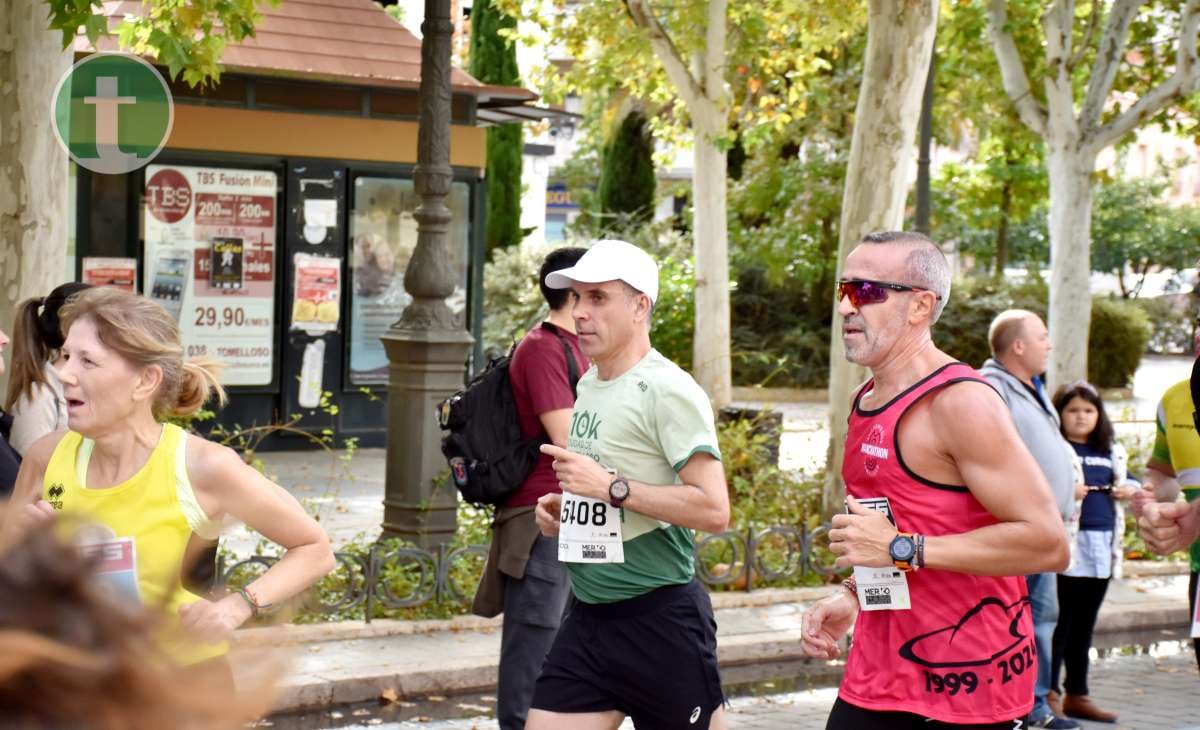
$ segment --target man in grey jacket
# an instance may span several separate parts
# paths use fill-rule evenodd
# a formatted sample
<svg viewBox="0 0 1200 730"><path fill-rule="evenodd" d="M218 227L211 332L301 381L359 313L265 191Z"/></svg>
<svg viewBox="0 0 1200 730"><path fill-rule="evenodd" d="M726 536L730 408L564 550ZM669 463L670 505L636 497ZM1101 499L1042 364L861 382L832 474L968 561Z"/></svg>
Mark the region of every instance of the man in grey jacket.
<svg viewBox="0 0 1200 730"><path fill-rule="evenodd" d="M1009 407L1019 434L1045 475L1065 524L1074 511L1075 471L1073 450L1061 434L1059 418L1038 377L1045 370L1051 348L1047 328L1039 316L1026 310L1008 310L997 315L989 329L989 343L993 357L985 362L980 372L998 391ZM1080 728L1079 724L1056 714L1049 703L1051 642L1058 618L1057 578L1052 572L1026 576L1032 606L1037 652L1039 656L1034 708L1029 717L1029 726L1061 729Z"/></svg>

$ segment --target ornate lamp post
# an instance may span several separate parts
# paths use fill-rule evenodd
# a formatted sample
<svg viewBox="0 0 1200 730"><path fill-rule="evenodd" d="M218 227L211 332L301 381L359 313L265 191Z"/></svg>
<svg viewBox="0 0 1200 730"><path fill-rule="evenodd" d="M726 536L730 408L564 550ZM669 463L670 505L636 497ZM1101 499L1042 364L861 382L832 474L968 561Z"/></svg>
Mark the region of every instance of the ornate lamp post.
<svg viewBox="0 0 1200 730"><path fill-rule="evenodd" d="M422 202L413 215L418 223L418 241L403 283L413 299L383 339L389 361L387 462L383 535L406 537L426 548L452 540L456 527L457 491L448 483L435 488L433 479L447 469L440 451L441 433L434 418L436 403L462 387L464 367L473 339L444 302L456 285L449 252L451 214L445 202L453 181L449 154L451 111L451 0L426 0L422 44L418 153L413 183Z"/></svg>

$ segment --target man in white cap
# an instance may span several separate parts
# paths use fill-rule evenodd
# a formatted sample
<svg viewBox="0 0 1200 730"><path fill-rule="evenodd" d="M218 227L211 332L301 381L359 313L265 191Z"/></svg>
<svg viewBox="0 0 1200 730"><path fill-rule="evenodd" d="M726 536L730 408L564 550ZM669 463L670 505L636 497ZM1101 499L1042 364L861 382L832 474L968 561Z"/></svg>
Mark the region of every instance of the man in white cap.
<svg viewBox="0 0 1200 730"><path fill-rule="evenodd" d="M695 579L693 529L719 533L728 527L729 505L710 401L692 378L650 346L650 321L658 289L658 266L647 253L624 241L605 240L597 242L574 266L545 276L547 287L570 289L581 349L594 364L580 380L566 449L547 444L563 493L541 497L535 515L544 534L559 537L559 558L567 563L575 600L562 625L535 688L526 730L613 730L629 715L638 728L726 728L716 655L716 626L706 589Z"/></svg>

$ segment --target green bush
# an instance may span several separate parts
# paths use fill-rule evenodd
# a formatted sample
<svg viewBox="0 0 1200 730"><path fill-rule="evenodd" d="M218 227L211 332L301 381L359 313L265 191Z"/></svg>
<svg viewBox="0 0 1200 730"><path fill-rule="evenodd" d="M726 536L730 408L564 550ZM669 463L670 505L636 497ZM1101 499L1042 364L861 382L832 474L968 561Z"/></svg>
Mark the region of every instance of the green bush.
<svg viewBox="0 0 1200 730"><path fill-rule="evenodd" d="M659 259L659 294L655 305L651 338L654 347L662 354L687 371L692 369L693 350L695 278L692 259Z"/></svg>
<svg viewBox="0 0 1200 730"><path fill-rule="evenodd" d="M1103 388L1123 388L1130 384L1151 336L1152 329L1146 311L1127 301L1098 296L1093 300L1089 335L1088 378L1091 383Z"/></svg>
<svg viewBox="0 0 1200 730"><path fill-rule="evenodd" d="M518 244L523 236L519 223L520 217L523 134L521 124L505 124L490 128L487 133L487 183L485 235L487 251ZM515 45L505 34L516 30L516 19L500 10L491 0L479 0L472 9L472 29L469 52L469 73L483 83L505 86L520 85L520 78Z"/></svg>
<svg viewBox="0 0 1200 730"><path fill-rule="evenodd" d="M968 278L955 282L949 304L933 330L934 340L938 347L962 361L978 367L991 355L986 335L992 319L1001 311L1014 308L1033 311L1045 320L1048 289L1042 280L1013 283L987 278ZM1125 387L1130 383L1149 341L1151 328L1145 313L1134 303L1104 297L1094 297L1088 348L1088 379L1099 387L1112 388Z"/></svg>
<svg viewBox="0 0 1200 730"><path fill-rule="evenodd" d="M773 455L771 426L764 428L761 416L754 418L736 418L719 422L718 436L731 507L731 527L743 534L752 527L757 533L769 527L787 526L812 530L821 523L821 498L823 481L819 478L780 469ZM771 582L775 586L818 585L824 581L823 575L815 570L801 576L796 561L801 558L796 545L776 532L757 544L756 561L765 569L775 571L790 570L789 575ZM745 559L744 549L723 540L711 542L697 550L697 558L713 575L721 575L731 570L742 572ZM812 559L828 567L834 558L824 547L816 547ZM713 590L745 590L745 572L742 577L730 584L714 586ZM755 577L755 585L763 586L761 577ZM698 533L697 540L703 540L704 535Z"/></svg>
<svg viewBox="0 0 1200 730"><path fill-rule="evenodd" d="M736 286L731 295L733 383L740 385L822 387L827 384L829 364L829 316L831 312L831 291L811 292L791 277L778 284L772 282L763 267L747 267L738 273ZM823 317L813 310L825 312Z"/></svg>
<svg viewBox="0 0 1200 730"><path fill-rule="evenodd" d="M940 319L933 327L933 338L939 348L962 361L979 368L990 355L987 333L991 322L998 313L1012 308L1032 310L1045 320L1048 292L1045 283L1037 279L1021 283L1014 283L988 278L967 278L954 282L950 299Z"/></svg>
<svg viewBox="0 0 1200 730"><path fill-rule="evenodd" d="M650 220L654 211L656 180L653 158L654 148L646 117L637 110L628 113L605 147L602 170L599 182L599 197L604 214L624 214L634 221L644 223Z"/></svg>
<svg viewBox="0 0 1200 730"><path fill-rule="evenodd" d="M532 327L546 316L548 309L537 282L537 276L546 254L552 249L548 246L520 245L496 249L484 269L484 303L483 342L485 357L493 357L504 353Z"/></svg>

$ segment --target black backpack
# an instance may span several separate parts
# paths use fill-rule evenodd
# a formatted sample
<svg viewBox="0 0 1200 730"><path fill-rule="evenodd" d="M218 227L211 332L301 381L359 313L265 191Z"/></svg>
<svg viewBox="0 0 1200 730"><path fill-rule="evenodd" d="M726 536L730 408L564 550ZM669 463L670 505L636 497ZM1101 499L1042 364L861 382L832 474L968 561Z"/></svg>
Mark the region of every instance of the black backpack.
<svg viewBox="0 0 1200 730"><path fill-rule="evenodd" d="M491 360L485 370L470 381L466 387L438 405L438 425L450 433L442 440L442 451L450 467L452 480L466 501L482 505L501 505L522 485L537 463L540 445L548 442L543 438L523 439L509 376L509 368L516 345L507 355ZM565 354L571 388L574 394L579 377L578 368L567 341L553 324L543 323L542 327L549 330L560 340Z"/></svg>

